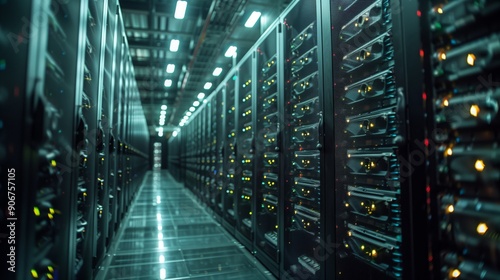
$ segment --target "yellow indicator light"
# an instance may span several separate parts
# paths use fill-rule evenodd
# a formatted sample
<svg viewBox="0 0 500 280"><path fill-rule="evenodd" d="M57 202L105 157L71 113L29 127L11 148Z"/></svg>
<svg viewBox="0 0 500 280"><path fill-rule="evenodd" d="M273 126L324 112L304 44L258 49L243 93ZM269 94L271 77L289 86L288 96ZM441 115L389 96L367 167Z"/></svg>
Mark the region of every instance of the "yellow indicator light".
<svg viewBox="0 0 500 280"><path fill-rule="evenodd" d="M47 266L48 271L51 273L55 272L54 271L54 270L53 266Z"/></svg>
<svg viewBox="0 0 500 280"><path fill-rule="evenodd" d="M449 205L446 210L448 214L449 213L453 213L454 211L454 206L453 205Z"/></svg>
<svg viewBox="0 0 500 280"><path fill-rule="evenodd" d="M439 60L443 61L441 60L446 60L447 57L445 52L440 52L438 56L439 58Z"/></svg>
<svg viewBox="0 0 500 280"><path fill-rule="evenodd" d="M348 236L352 236L352 232L349 231L348 234Z"/></svg>
<svg viewBox="0 0 500 280"><path fill-rule="evenodd" d="M54 279L52 274L48 273L46 274L48 279Z"/></svg>
<svg viewBox="0 0 500 280"><path fill-rule="evenodd" d="M446 155L448 156L452 156L453 152L451 147L449 148L447 148L445 152Z"/></svg>
<svg viewBox="0 0 500 280"><path fill-rule="evenodd" d="M38 207L34 207L33 212L34 210L34 214L37 216L40 216L40 211Z"/></svg>
<svg viewBox="0 0 500 280"><path fill-rule="evenodd" d="M278 225L276 225L275 228L278 229Z"/></svg>
<svg viewBox="0 0 500 280"><path fill-rule="evenodd" d="M485 234L488 229L488 226L484 223L479 223L476 229L478 234L483 235Z"/></svg>
<svg viewBox="0 0 500 280"><path fill-rule="evenodd" d="M449 106L449 102L446 98L443 102L443 106L445 106L445 107Z"/></svg>
<svg viewBox="0 0 500 280"><path fill-rule="evenodd" d="M365 246L363 245L361 245L361 250L365 250Z"/></svg>
<svg viewBox="0 0 500 280"><path fill-rule="evenodd" d="M32 277L35 278L39 278L37 271L34 269L32 269L31 272Z"/></svg>
<svg viewBox="0 0 500 280"><path fill-rule="evenodd" d="M454 269L451 273L451 277L456 278L458 278L459 277L461 273L460 270L456 269Z"/></svg>
<svg viewBox="0 0 500 280"><path fill-rule="evenodd" d="M55 160L51 160L51 165L52 167L56 167L57 166L57 162Z"/></svg>
<svg viewBox="0 0 500 280"><path fill-rule="evenodd" d="M476 56L473 54L468 54L467 57L467 64L471 66L474 66L475 64Z"/></svg>
<svg viewBox="0 0 500 280"><path fill-rule="evenodd" d="M376 256L377 258L377 252L374 248L371 253L371 256L375 258Z"/></svg>
<svg viewBox="0 0 500 280"><path fill-rule="evenodd" d="M346 202L345 207L349 207L349 203L347 203Z"/></svg>
<svg viewBox="0 0 500 280"><path fill-rule="evenodd" d="M485 166L484 162L482 161L484 160L477 160L475 163L474 168L475 166L475 168L478 172L482 172L484 170Z"/></svg>
<svg viewBox="0 0 500 280"><path fill-rule="evenodd" d="M444 13L442 12L444 12L442 8L438 8L437 11L437 13L442 14Z"/></svg>
<svg viewBox="0 0 500 280"><path fill-rule="evenodd" d="M472 105L470 108L470 115L474 117L478 117L478 115L480 111L480 109L478 105Z"/></svg>
<svg viewBox="0 0 500 280"><path fill-rule="evenodd" d="M53 219L53 215L49 213L47 214L48 218L52 220Z"/></svg>
<svg viewBox="0 0 500 280"><path fill-rule="evenodd" d="M49 212L50 214L54 214L55 212L56 211L52 208L49 208Z"/></svg>

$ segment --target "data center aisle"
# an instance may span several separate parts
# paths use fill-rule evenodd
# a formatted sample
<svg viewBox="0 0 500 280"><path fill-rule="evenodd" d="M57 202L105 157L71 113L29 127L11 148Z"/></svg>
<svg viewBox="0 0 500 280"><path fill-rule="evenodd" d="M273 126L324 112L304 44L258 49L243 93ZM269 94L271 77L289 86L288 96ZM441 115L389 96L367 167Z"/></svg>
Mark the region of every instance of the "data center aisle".
<svg viewBox="0 0 500 280"><path fill-rule="evenodd" d="M112 245L109 253L96 279L229 279L275 279L203 209L191 193L173 179L167 171L150 171L146 176L121 230Z"/></svg>

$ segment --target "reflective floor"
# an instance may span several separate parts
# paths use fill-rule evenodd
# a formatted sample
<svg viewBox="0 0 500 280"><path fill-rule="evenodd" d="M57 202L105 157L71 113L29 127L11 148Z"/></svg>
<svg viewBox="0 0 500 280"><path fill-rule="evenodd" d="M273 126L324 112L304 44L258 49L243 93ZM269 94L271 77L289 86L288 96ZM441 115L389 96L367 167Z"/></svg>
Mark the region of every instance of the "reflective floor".
<svg viewBox="0 0 500 280"><path fill-rule="evenodd" d="M111 246L110 252L104 261L96 280L122 279L275 279L231 236L209 215L191 193L178 183L165 171L156 171L148 173L116 239Z"/></svg>

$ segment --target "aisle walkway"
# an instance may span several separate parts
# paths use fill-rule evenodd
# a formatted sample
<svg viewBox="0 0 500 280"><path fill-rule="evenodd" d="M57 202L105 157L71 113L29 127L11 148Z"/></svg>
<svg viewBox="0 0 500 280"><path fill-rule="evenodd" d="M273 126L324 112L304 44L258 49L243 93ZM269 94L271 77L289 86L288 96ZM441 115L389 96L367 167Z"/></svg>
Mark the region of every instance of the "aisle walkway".
<svg viewBox="0 0 500 280"><path fill-rule="evenodd" d="M97 275L97 280L126 279L233 279L274 279L269 273L210 216L194 198L192 194L178 183L166 171L148 173L116 239L111 248L110 253L103 263L102 271Z"/></svg>

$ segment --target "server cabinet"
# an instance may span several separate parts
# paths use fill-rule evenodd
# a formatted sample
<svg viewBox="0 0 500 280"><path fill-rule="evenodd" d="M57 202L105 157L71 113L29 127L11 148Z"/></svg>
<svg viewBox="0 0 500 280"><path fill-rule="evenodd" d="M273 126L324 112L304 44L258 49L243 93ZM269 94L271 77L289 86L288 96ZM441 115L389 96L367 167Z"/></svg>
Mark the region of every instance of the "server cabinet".
<svg viewBox="0 0 500 280"><path fill-rule="evenodd" d="M282 187L280 166L281 160L280 144L274 140L279 138L280 130L283 126L279 106L282 100L279 89L279 85L278 64L283 54L278 53L278 30L275 24L256 49L256 72L255 116L256 120L255 127L255 193L256 206L255 213L255 248L257 257L274 269L274 274L278 274L279 243L279 215L282 203L281 198Z"/></svg>
<svg viewBox="0 0 500 280"><path fill-rule="evenodd" d="M87 14L84 77L79 124L84 130L81 137L78 141L77 145L81 147L80 156L80 167L78 183L79 192L78 199L79 216L82 218L77 221L80 225L77 229L78 235L77 239L83 239L77 248L77 253L83 260L82 268L78 278L88 278L92 276L93 262L93 257L95 253L94 247L96 243L95 237L98 228L94 226L98 213L96 210L97 179L96 175L97 153L96 151L97 143L96 133L97 129L97 118L98 114L97 107L98 93L102 87L99 81L99 74L103 60L102 57L102 33L104 21L104 3L97 3L93 1L88 1L88 10Z"/></svg>
<svg viewBox="0 0 500 280"><path fill-rule="evenodd" d="M419 59L419 40L413 34L419 34L417 8L416 3L383 0L373 1L331 1L332 38L333 48L333 80L335 127L336 229L338 249L338 257L336 261L336 271L338 278L405 279L423 279L428 277L427 256L427 234L417 234L417 229L426 229L425 202L425 151L417 146L424 143L423 101L421 95L421 65Z"/></svg>
<svg viewBox="0 0 500 280"><path fill-rule="evenodd" d="M235 80L231 77L237 74L233 72L225 82L225 120L226 118L225 135L225 173L226 179L224 199L224 214L226 225L229 231L234 231L234 227L236 226L236 198L235 187L236 181L235 177L237 165L236 164L236 156L237 152L236 143L236 92Z"/></svg>
<svg viewBox="0 0 500 280"><path fill-rule="evenodd" d="M236 215L237 221L237 229L244 237L243 241L248 244L253 238L253 225L252 221L253 213L253 201L254 175L253 177L254 139L253 111L252 103L254 94L252 89L254 84L253 73L253 53L251 52L241 61L243 61L238 68L237 77L237 84L238 84L236 104L236 161L236 205L237 211Z"/></svg>
<svg viewBox="0 0 500 280"><path fill-rule="evenodd" d="M285 87L281 104L284 114L284 124L282 135L284 154L283 174L284 184L284 242L283 277L290 278L320 279L324 277L321 262L316 256L317 251L324 236L321 214L323 188L321 176L322 170L321 162L322 152L322 143L320 134L322 127L322 93L319 86L320 81L320 70L318 60L318 32L317 3L308 1L301 1L289 9L282 18L283 28L283 40L284 70L283 74ZM273 142L282 140L277 137L272 137Z"/></svg>
<svg viewBox="0 0 500 280"><path fill-rule="evenodd" d="M1 5L2 12L1 31L2 40L1 69L2 91L5 96L2 101L2 122L9 131L2 130L2 174L11 179L8 190L1 194L9 200L17 205L7 213L5 218L17 218L10 223L17 227L11 230L16 232L15 249L16 257L15 274L8 275L14 279L26 279L36 276L51 277L74 278L82 258L77 259L77 227L81 227L77 222L77 172L73 172L79 165L79 150L73 148L85 129L77 121L78 108L80 104L83 79L83 67L79 67L83 57L84 46L79 27L84 22L87 8L86 2L79 5L70 5L62 3L36 2L23 1L19 2L5 1Z"/></svg>
<svg viewBox="0 0 500 280"><path fill-rule="evenodd" d="M210 132L208 136L208 140L209 142L208 147L209 159L210 163L206 171L208 178L207 182L209 186L209 205L214 212L217 206L217 194L218 190L217 179L218 174L217 167L217 147L217 126L220 124L217 120L218 116L217 115L218 105L217 94L214 94L210 100L207 107L208 107L208 123L210 127Z"/></svg>
<svg viewBox="0 0 500 280"><path fill-rule="evenodd" d="M225 132L224 128L225 122L225 98L223 89L218 88L215 95L216 102L216 106L215 121L217 122L216 127L216 147L215 145L216 153L216 163L214 173L216 174L215 179L216 188L214 198L215 211L221 218L223 215L223 199L224 195L223 193L225 184L224 179L225 174L224 171L224 165L225 157L224 159L225 139Z"/></svg>
<svg viewBox="0 0 500 280"><path fill-rule="evenodd" d="M498 279L500 275L498 236L500 225L498 218L500 213L499 178L498 133L499 129L498 104L500 99L499 80L500 76L499 65L500 26L498 19L500 12L500 3L496 1L428 1L421 4L424 12L423 25L423 37L425 58L428 65L426 91L428 95L429 125L428 133L432 143L431 163L428 177L430 196L435 207L435 226L438 230L438 236L433 247L436 251L434 255L436 274L436 279Z"/></svg>

